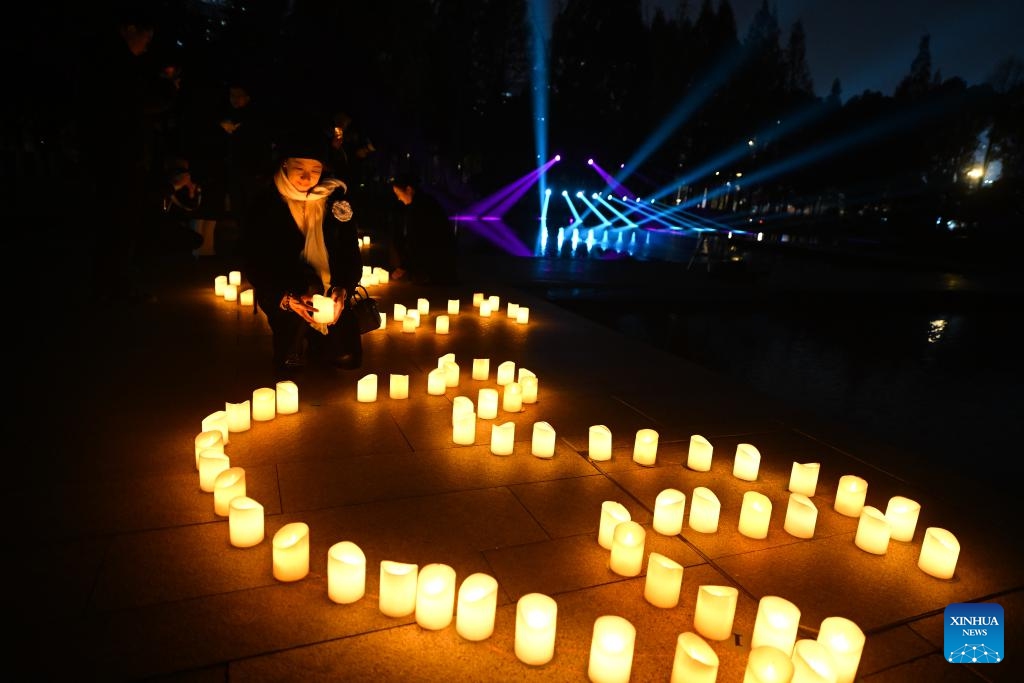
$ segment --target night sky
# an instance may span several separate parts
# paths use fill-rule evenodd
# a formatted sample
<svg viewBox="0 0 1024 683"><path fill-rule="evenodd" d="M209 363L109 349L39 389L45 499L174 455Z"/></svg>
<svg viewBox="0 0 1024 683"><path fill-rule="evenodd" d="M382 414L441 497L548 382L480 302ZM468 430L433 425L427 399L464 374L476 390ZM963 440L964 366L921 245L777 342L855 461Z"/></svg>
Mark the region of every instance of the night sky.
<svg viewBox="0 0 1024 683"><path fill-rule="evenodd" d="M768 0L776 8L784 46L793 22L801 19L807 36L807 58L817 95L828 95L834 78L840 78L844 101L868 89L889 95L908 72L923 34L931 34L932 72L940 71L943 79L959 76L970 85L984 82L998 61L1012 55L1024 60L1024 0ZM751 19L764 0L731 0L737 23L738 37L743 40ZM644 0L649 17L657 5L673 17L680 0ZM689 0L690 16L696 18L702 0Z"/></svg>

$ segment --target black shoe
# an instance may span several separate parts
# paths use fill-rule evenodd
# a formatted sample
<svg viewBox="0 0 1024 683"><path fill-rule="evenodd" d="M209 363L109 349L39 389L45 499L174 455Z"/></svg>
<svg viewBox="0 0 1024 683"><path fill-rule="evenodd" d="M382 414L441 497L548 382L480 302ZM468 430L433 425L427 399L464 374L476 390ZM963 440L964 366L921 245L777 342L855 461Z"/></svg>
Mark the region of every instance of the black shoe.
<svg viewBox="0 0 1024 683"><path fill-rule="evenodd" d="M361 356L353 353L346 353L335 357L333 360L333 365L338 368L343 369L358 369L361 365Z"/></svg>

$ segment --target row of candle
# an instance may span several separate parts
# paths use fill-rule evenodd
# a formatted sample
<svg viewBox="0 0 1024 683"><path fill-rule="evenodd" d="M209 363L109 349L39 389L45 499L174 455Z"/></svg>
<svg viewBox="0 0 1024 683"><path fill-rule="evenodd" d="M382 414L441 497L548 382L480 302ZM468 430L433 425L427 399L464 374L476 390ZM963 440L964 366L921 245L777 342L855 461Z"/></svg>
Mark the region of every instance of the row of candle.
<svg viewBox="0 0 1024 683"><path fill-rule="evenodd" d="M431 311L429 299L420 297L415 308L397 302L393 304L393 319L397 322L404 322L410 318L414 320L415 327L419 325L420 319L429 315ZM491 317L493 310L497 310L500 299L495 295L484 299L482 293L474 293L474 306L478 308L478 312L481 317ZM514 303L507 303L507 317L519 324L525 324L529 322L530 308ZM438 320L448 320L447 316L459 316L461 311L461 303L459 299L447 299L446 316L438 316Z"/></svg>
<svg viewBox="0 0 1024 683"><path fill-rule="evenodd" d="M839 481L833 508L841 515L859 518L854 543L864 551L880 555L886 553L890 540L909 541L913 539L920 512L920 503L903 496L894 496L889 500L885 512L865 504L868 485L864 479L855 475L843 475ZM820 464L793 462L788 489L790 493L784 529L796 538L812 538L818 512L810 498L816 491ZM952 578L959 555L959 543L953 533L938 527L929 527L926 531L918 564L923 571L938 578ZM772 507L771 500L759 492L747 491L744 495L738 530L744 535L756 539L766 538ZM736 449L732 476L745 481L757 481L762 456L753 444L739 443ZM653 429L637 430L632 459L640 465L651 466L656 462L659 434ZM709 441L701 435L691 435L686 466L698 471L710 471L713 449ZM694 529L717 529L718 499L709 491L698 486L693 504L700 503L706 519L691 521ZM593 460L606 460L611 458L611 433L605 425L593 425L589 433L589 457Z"/></svg>
<svg viewBox="0 0 1024 683"><path fill-rule="evenodd" d="M745 675L749 681L831 680L846 683L854 680L865 641L863 631L851 620L836 616L824 619L815 640L797 638L801 610L793 603L778 596L764 596L758 603ZM489 639L494 633L498 582L486 573L472 573L456 588L456 571L449 565L438 563L423 565L385 560L381 562L378 607L382 614L395 618L414 616L417 624L427 630L442 630L455 622L456 633L470 642ZM701 585L698 590L693 622L696 633L687 631L678 636L670 681L716 681L719 659L706 640L721 641L731 638L739 591L731 586ZM606 614L594 620L587 674L591 682L624 683L630 680L636 630L626 618ZM540 593L528 593L517 600L514 645L515 657L532 667L547 664L554 656L558 608L555 599ZM363 551L353 541L340 541L329 548L327 560L328 597L337 604L351 604L365 597L367 560ZM309 574L309 526L300 521L284 525L273 538L273 570L276 580L287 582L302 580ZM652 552L644 596L657 607L676 607L683 566ZM652 587L660 583L675 583L674 598L666 601ZM794 678L803 667L825 678Z"/></svg>

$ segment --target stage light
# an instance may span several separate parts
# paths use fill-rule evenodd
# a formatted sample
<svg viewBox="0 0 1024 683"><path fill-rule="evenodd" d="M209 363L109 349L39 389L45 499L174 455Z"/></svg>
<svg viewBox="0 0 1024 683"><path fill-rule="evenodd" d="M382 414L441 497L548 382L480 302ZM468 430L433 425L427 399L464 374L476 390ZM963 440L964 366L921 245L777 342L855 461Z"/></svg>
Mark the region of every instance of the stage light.
<svg viewBox="0 0 1024 683"><path fill-rule="evenodd" d="M591 158L592 159L588 159L587 164L589 165L593 165L594 163L593 159Z"/></svg>

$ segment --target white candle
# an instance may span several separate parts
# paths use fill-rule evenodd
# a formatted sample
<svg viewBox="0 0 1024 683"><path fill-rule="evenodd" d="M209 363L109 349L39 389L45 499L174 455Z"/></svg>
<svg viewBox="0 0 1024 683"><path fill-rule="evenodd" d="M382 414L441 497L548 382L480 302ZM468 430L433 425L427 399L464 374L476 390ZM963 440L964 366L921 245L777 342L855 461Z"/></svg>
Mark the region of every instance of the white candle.
<svg viewBox="0 0 1024 683"><path fill-rule="evenodd" d="M659 553L651 552L648 557L647 571L645 580L644 597L652 605L662 608L672 608L678 605L684 569L682 565Z"/></svg>
<svg viewBox="0 0 1024 683"><path fill-rule="evenodd" d="M366 556L360 547L351 541L341 541L331 546L328 552L328 598L337 604L352 604L365 596L366 575Z"/></svg>
<svg viewBox="0 0 1024 683"><path fill-rule="evenodd" d="M218 474L214 481L214 506L215 514L219 516L228 516L230 511L230 502L236 497L246 495L246 485L245 470L240 467L229 467Z"/></svg>
<svg viewBox="0 0 1024 683"><path fill-rule="evenodd" d="M199 479L200 489L205 492L213 492L217 476L222 472L230 467L230 458L220 450L216 449L205 450L200 453L199 460Z"/></svg>
<svg viewBox="0 0 1024 683"><path fill-rule="evenodd" d="M230 283L224 287L224 297L225 301L232 302L236 302L238 299L238 286Z"/></svg>
<svg viewBox="0 0 1024 683"><path fill-rule="evenodd" d="M374 266L371 271L372 275L377 279L378 284L385 284L389 282L389 278L390 272L379 266Z"/></svg>
<svg viewBox="0 0 1024 683"><path fill-rule="evenodd" d="M784 530L794 537L808 539L814 536L818 511L815 505L806 495L798 493L790 493L784 525Z"/></svg>
<svg viewBox="0 0 1024 683"><path fill-rule="evenodd" d="M744 674L743 683L791 683L793 672L793 663L791 657L776 648L768 646L764 646L751 649L748 656Z"/></svg>
<svg viewBox="0 0 1024 683"><path fill-rule="evenodd" d="M928 527L925 532L918 561L918 567L927 574L942 579L949 579L953 577L960 550L960 545L957 539L952 533L945 529L937 527Z"/></svg>
<svg viewBox="0 0 1024 683"><path fill-rule="evenodd" d="M298 412L299 405L298 398L298 388L294 381L288 380L276 382L277 414L293 414Z"/></svg>
<svg viewBox="0 0 1024 683"><path fill-rule="evenodd" d="M225 405L225 411L227 415L227 428L230 433L236 433L248 431L251 427L251 403L249 399L238 403L227 402Z"/></svg>
<svg viewBox="0 0 1024 683"><path fill-rule="evenodd" d="M591 425L588 431L588 456L590 460L599 461L606 461L611 459L612 451L612 437L610 429L605 425Z"/></svg>
<svg viewBox="0 0 1024 683"><path fill-rule="evenodd" d="M265 387L254 389L252 397L252 419L255 421L268 421L276 418L276 393L273 388Z"/></svg>
<svg viewBox="0 0 1024 683"><path fill-rule="evenodd" d="M547 422L541 421L534 423L533 428L531 448L531 453L535 456L541 458L549 458L553 457L555 451L556 437L556 433L553 427Z"/></svg>
<svg viewBox="0 0 1024 683"><path fill-rule="evenodd" d="M404 333L415 333L418 326L418 320L411 315L412 311L406 313L402 320L402 326L401 331Z"/></svg>
<svg viewBox="0 0 1024 683"><path fill-rule="evenodd" d="M618 575L630 577L639 575L643 567L643 563L646 533L643 527L635 521L623 521L615 527L609 563L609 568Z"/></svg>
<svg viewBox="0 0 1024 683"><path fill-rule="evenodd" d="M477 408L478 416L483 419L493 419L497 417L498 409L498 391L493 388L481 388L478 393Z"/></svg>
<svg viewBox="0 0 1024 683"><path fill-rule="evenodd" d="M460 312L460 299L449 299L447 302L447 313L450 315L458 315Z"/></svg>
<svg viewBox="0 0 1024 683"><path fill-rule="evenodd" d="M521 388L518 382L512 382L504 385L502 393L502 409L506 412L522 412L522 393Z"/></svg>
<svg viewBox="0 0 1024 683"><path fill-rule="evenodd" d="M481 292L474 292L472 296L472 303L474 307L479 307L484 299L484 294Z"/></svg>
<svg viewBox="0 0 1024 683"><path fill-rule="evenodd" d="M631 517L630 513L622 504L615 501L603 501L602 503L598 537L598 542L601 547L609 550L613 547L614 531L621 522L630 521Z"/></svg>
<svg viewBox="0 0 1024 683"><path fill-rule="evenodd" d="M699 586L694 615L694 627L697 633L710 640L722 641L731 637L738 598L738 589L730 586L710 585Z"/></svg>
<svg viewBox="0 0 1024 683"><path fill-rule="evenodd" d="M215 295L219 297L223 297L226 288L228 284L228 279L227 275L220 275L215 277L214 281Z"/></svg>
<svg viewBox="0 0 1024 683"><path fill-rule="evenodd" d="M872 506L864 506L859 517L858 524L854 540L857 547L867 552L878 555L884 555L887 551L891 534L889 522L881 511Z"/></svg>
<svg viewBox="0 0 1024 683"><path fill-rule="evenodd" d="M414 327L418 328L421 324L422 317L417 309L407 309L405 317L403 324L407 321L411 321Z"/></svg>
<svg viewBox="0 0 1024 683"><path fill-rule="evenodd" d="M779 596L766 595L759 600L752 636L750 643L751 648L767 645L775 647L791 656L799 627L800 611L795 604Z"/></svg>
<svg viewBox="0 0 1024 683"><path fill-rule="evenodd" d="M489 358L477 358L473 360L471 376L473 380L487 380L489 377Z"/></svg>
<svg viewBox="0 0 1024 683"><path fill-rule="evenodd" d="M500 297L496 295L490 295L488 298L488 303L492 311L499 311L501 307L500 302Z"/></svg>
<svg viewBox="0 0 1024 683"><path fill-rule="evenodd" d="M713 648L697 634L690 632L683 632L677 638L670 683L716 683L719 665L719 659Z"/></svg>
<svg viewBox="0 0 1024 683"><path fill-rule="evenodd" d="M892 540L901 541L912 541L915 533L921 507L919 503L911 499L901 496L893 496L888 502L885 512L885 516L890 525Z"/></svg>
<svg viewBox="0 0 1024 683"><path fill-rule="evenodd" d="M389 396L393 399L408 399L409 395L409 375L405 374L390 374L389 382Z"/></svg>
<svg viewBox="0 0 1024 683"><path fill-rule="evenodd" d="M246 496L240 496L232 499L229 505L229 539L232 546L242 548L252 547L262 542L265 535L264 507L253 499Z"/></svg>
<svg viewBox="0 0 1024 683"><path fill-rule="evenodd" d="M866 639L865 635L858 625L847 618L836 616L831 616L824 619L821 623L817 639L830 654L836 676L836 683L851 683L855 680Z"/></svg>
<svg viewBox="0 0 1024 683"><path fill-rule="evenodd" d="M588 678L593 683L629 683L634 652L636 631L635 627L625 618L614 615L604 615L598 617L594 622L588 668Z"/></svg>
<svg viewBox="0 0 1024 683"><path fill-rule="evenodd" d="M427 393L430 395L444 395L446 390L445 373L443 369L435 368L428 373L427 384Z"/></svg>
<svg viewBox="0 0 1024 683"><path fill-rule="evenodd" d="M334 300L330 297L317 294L313 294L312 303L314 309L313 316L313 320L317 323L328 324L334 322Z"/></svg>
<svg viewBox="0 0 1024 683"><path fill-rule="evenodd" d="M447 627L453 619L454 614L456 587L456 574L454 569L448 565L436 563L425 565L418 574L415 613L416 622L423 628L429 630L439 630Z"/></svg>
<svg viewBox="0 0 1024 683"><path fill-rule="evenodd" d="M380 319L380 323L377 329L384 329L386 326L386 321L387 321L385 312L379 312Z"/></svg>
<svg viewBox="0 0 1024 683"><path fill-rule="evenodd" d="M658 432L652 429L641 429L636 432L634 445L633 456L634 462L644 466L653 466L656 461L658 446L659 436Z"/></svg>
<svg viewBox="0 0 1024 683"><path fill-rule="evenodd" d="M308 575L309 567L309 528L307 524L300 522L294 522L285 525L275 533L272 541L273 547L273 576L278 580L284 582L298 581Z"/></svg>
<svg viewBox="0 0 1024 683"><path fill-rule="evenodd" d="M379 609L385 616L394 617L401 617L413 614L416 606L418 565L385 560L380 565Z"/></svg>
<svg viewBox="0 0 1024 683"><path fill-rule="evenodd" d="M456 357L453 352L449 352L439 357L437 361L437 369L443 369L445 364L448 362L456 363Z"/></svg>
<svg viewBox="0 0 1024 683"><path fill-rule="evenodd" d="M449 328L450 328L448 315L440 315L435 318L435 333L438 334L445 335L449 334Z"/></svg>
<svg viewBox="0 0 1024 683"><path fill-rule="evenodd" d="M224 444L230 443L228 424L228 414L226 410L218 410L205 417L202 421L202 431L208 431L217 430L221 432Z"/></svg>
<svg viewBox="0 0 1024 683"><path fill-rule="evenodd" d="M499 386L504 386L514 381L515 377L515 363L512 361L505 361L500 363L497 369L496 382Z"/></svg>
<svg viewBox="0 0 1024 683"><path fill-rule="evenodd" d="M204 450L209 450L217 452L224 453L224 444L223 435L220 430L207 430L199 433L194 439L195 451L195 463L197 471L199 467L199 455Z"/></svg>
<svg viewBox="0 0 1024 683"><path fill-rule="evenodd" d="M236 270L233 270L228 272L228 284L237 285L242 285L242 276L240 271Z"/></svg>
<svg viewBox="0 0 1024 683"><path fill-rule="evenodd" d="M517 324L525 324L529 323L530 311L529 307L520 306L520 307L517 313L516 320Z"/></svg>
<svg viewBox="0 0 1024 683"><path fill-rule="evenodd" d="M481 317L490 317L492 312L492 308L490 303L487 299L480 302L478 312Z"/></svg>
<svg viewBox="0 0 1024 683"><path fill-rule="evenodd" d="M713 448L709 441L701 435L695 434L690 437L687 459L687 467L693 470L706 472L710 470L712 461Z"/></svg>
<svg viewBox="0 0 1024 683"><path fill-rule="evenodd" d="M744 481L756 481L758 474L761 458L761 456L757 448L750 444L746 443L740 443L737 447L735 455L733 471L733 476Z"/></svg>
<svg viewBox="0 0 1024 683"><path fill-rule="evenodd" d="M849 517L858 517L864 505L868 483L863 478L853 475L844 475L839 479L834 506L836 512Z"/></svg>
<svg viewBox="0 0 1024 683"><path fill-rule="evenodd" d="M744 536L755 539L763 539L767 537L772 507L770 499L765 495L755 491L745 491L739 519L738 530Z"/></svg>
<svg viewBox="0 0 1024 683"><path fill-rule="evenodd" d="M441 369L444 375L445 387L458 387L460 380L460 367L455 361L446 361Z"/></svg>
<svg viewBox="0 0 1024 683"><path fill-rule="evenodd" d="M507 304L507 317L510 319L515 320L518 313L520 307L518 303L511 303L511 302Z"/></svg>
<svg viewBox="0 0 1024 683"><path fill-rule="evenodd" d="M377 375L372 373L364 376L357 381L357 401L367 403L377 401Z"/></svg>
<svg viewBox="0 0 1024 683"><path fill-rule="evenodd" d="M512 454L514 449L514 440L515 422L504 422L506 423L492 425L490 450L492 454L504 456Z"/></svg>
<svg viewBox="0 0 1024 683"><path fill-rule="evenodd" d="M430 307L429 300L421 297L417 299L417 312L423 316L429 315Z"/></svg>
<svg viewBox="0 0 1024 683"><path fill-rule="evenodd" d="M407 311L407 307L404 305L399 303L395 303L393 307L393 319L397 322L403 322L405 318Z"/></svg>
<svg viewBox="0 0 1024 683"><path fill-rule="evenodd" d="M452 418L453 424L460 414L461 415L474 412L474 407L472 401L469 397L462 395L458 395L453 398L452 407Z"/></svg>
<svg viewBox="0 0 1024 683"><path fill-rule="evenodd" d="M539 381L536 375L528 374L519 379L522 395L522 403L527 404L533 404L537 402L538 398L538 391Z"/></svg>
<svg viewBox="0 0 1024 683"><path fill-rule="evenodd" d="M453 443L461 445L471 445L475 443L476 439L477 414L471 410L453 416Z"/></svg>
<svg viewBox="0 0 1024 683"><path fill-rule="evenodd" d="M689 527L695 531L702 533L713 533L717 531L719 520L721 504L716 495L709 489L705 487L696 487L692 493L689 521Z"/></svg>
<svg viewBox="0 0 1024 683"><path fill-rule="evenodd" d="M529 593L522 596L517 602L514 650L518 659L525 664L536 666L547 664L553 658L557 624L557 605L554 599L546 595L538 593Z"/></svg>
<svg viewBox="0 0 1024 683"><path fill-rule="evenodd" d="M254 290L250 288L242 290L239 294L239 301L241 305L246 306L254 306Z"/></svg>
<svg viewBox="0 0 1024 683"><path fill-rule="evenodd" d="M831 655L822 643L812 639L799 639L794 645L792 658L793 664L793 676L790 683L837 683L837 675Z"/></svg>
<svg viewBox="0 0 1024 683"><path fill-rule="evenodd" d="M818 477L820 469L820 463L801 463L793 462L788 489L790 492L797 493L810 497L815 495Z"/></svg>
<svg viewBox="0 0 1024 683"><path fill-rule="evenodd" d="M660 534L672 536L677 535L681 532L684 515L686 496L683 492L673 488L669 488L661 491L656 497L652 528Z"/></svg>
<svg viewBox="0 0 1024 683"><path fill-rule="evenodd" d="M493 633L495 622L498 582L491 576L484 573L474 573L464 579L458 591L456 615L456 631L463 638L470 641L481 641L490 637Z"/></svg>

